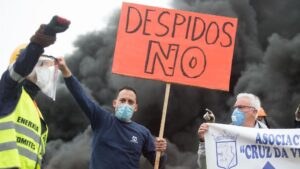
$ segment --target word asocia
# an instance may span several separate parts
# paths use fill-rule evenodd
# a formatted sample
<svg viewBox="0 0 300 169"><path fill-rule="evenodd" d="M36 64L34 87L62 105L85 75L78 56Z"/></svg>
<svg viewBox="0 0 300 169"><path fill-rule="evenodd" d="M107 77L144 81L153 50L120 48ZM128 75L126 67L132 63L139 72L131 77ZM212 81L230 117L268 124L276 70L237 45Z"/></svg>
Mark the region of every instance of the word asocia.
<svg viewBox="0 0 300 169"><path fill-rule="evenodd" d="M300 135L295 135L277 134L257 133L256 138L256 142L257 144L274 145L280 145L284 146L285 145L292 146L292 145L296 146L300 144Z"/></svg>

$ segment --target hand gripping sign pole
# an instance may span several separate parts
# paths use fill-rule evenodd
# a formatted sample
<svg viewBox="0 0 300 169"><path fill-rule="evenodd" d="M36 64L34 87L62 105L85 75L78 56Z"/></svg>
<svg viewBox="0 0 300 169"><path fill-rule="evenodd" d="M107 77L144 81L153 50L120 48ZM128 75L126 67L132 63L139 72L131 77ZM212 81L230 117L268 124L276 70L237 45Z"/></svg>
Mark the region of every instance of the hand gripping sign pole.
<svg viewBox="0 0 300 169"><path fill-rule="evenodd" d="M159 138L163 138L164 131L166 118L168 104L170 89L170 85L171 87L170 83L166 83L166 87L164 100L162 116L161 121L159 134ZM155 162L154 169L158 169L159 168L159 164L161 155L161 152L159 151L156 152L156 157Z"/></svg>

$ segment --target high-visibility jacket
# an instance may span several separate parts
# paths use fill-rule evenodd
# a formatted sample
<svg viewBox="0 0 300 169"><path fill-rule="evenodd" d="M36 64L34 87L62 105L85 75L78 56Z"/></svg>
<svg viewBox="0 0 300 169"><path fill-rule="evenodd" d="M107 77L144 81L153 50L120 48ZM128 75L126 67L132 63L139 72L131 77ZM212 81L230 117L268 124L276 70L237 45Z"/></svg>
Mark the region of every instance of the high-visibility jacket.
<svg viewBox="0 0 300 169"><path fill-rule="evenodd" d="M48 129L45 122L43 120L42 114L29 95L23 88L22 92L18 103L16 107L13 112L6 116L0 118L0 168L9 168L32 169L41 169L41 164L42 156L44 155L48 133ZM42 131L42 127L44 128Z"/></svg>

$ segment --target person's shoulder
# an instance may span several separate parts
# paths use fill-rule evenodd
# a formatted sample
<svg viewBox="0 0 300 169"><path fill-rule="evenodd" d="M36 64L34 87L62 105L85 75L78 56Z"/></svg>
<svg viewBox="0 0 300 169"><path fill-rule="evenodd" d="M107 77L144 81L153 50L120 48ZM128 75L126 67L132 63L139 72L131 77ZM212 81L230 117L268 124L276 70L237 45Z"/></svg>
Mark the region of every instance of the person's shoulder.
<svg viewBox="0 0 300 169"><path fill-rule="evenodd" d="M145 132L150 132L148 128L143 125L133 121L132 120L132 124L136 130L140 130L139 131L144 133Z"/></svg>
<svg viewBox="0 0 300 169"><path fill-rule="evenodd" d="M257 128L264 129L268 129L267 125L257 120L256 122L257 124Z"/></svg>
<svg viewBox="0 0 300 169"><path fill-rule="evenodd" d="M300 128L300 121L299 121L295 119L295 128Z"/></svg>
<svg viewBox="0 0 300 169"><path fill-rule="evenodd" d="M148 129L146 127L141 124L140 124L137 122L133 121L131 122L133 126L140 128Z"/></svg>

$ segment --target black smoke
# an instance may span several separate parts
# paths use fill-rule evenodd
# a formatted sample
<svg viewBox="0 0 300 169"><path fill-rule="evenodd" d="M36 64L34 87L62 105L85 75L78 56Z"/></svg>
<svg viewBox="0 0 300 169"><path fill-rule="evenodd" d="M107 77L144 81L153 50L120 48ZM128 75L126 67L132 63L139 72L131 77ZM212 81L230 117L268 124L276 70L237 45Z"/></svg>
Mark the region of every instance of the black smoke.
<svg viewBox="0 0 300 169"><path fill-rule="evenodd" d="M224 92L172 84L165 130L165 136L168 140L169 145L167 153L169 157L166 169L196 169L196 153L198 144L197 133L198 126L203 122L202 116L206 107L214 111L218 122L228 123L230 119L230 108L234 100L234 95L240 92L251 92L259 96L271 122L271 128L293 128L294 112L300 101L300 87L299 83L300 67L300 2L296 0L267 0L263 1L257 0L187 0L183 1L174 1L172 8L177 9L233 17L238 17L238 29L236 38L229 92ZM111 68L119 17L119 10L112 15L106 29L87 33L78 37L74 45L77 49L66 59L73 73L81 82L89 95L106 108L112 110L111 104L117 89L124 85L132 86L138 91L139 111L134 115L134 120L150 129L153 135L158 135L166 83L155 81L119 76L111 73ZM61 78L56 102L43 101L47 98L40 96L39 104L42 108L50 128L50 135L45 164L47 169L87 168L90 150L91 133L87 119L65 87ZM141 168L146 168L149 164L142 157Z"/></svg>

